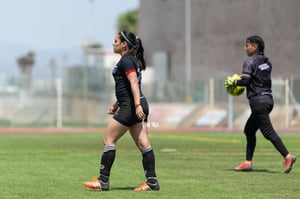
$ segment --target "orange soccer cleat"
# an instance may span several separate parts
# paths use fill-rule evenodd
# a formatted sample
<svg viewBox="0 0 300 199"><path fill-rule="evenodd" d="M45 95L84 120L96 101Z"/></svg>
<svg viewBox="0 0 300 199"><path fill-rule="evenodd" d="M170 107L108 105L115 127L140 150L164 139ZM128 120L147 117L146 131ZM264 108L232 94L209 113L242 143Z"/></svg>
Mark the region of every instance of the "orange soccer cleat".
<svg viewBox="0 0 300 199"><path fill-rule="evenodd" d="M135 188L134 190L135 192L146 191L154 190L157 191L161 188L160 187L157 181L155 184L150 184L149 182L149 184L146 182L142 182L144 183L141 183L140 187Z"/></svg>
<svg viewBox="0 0 300 199"><path fill-rule="evenodd" d="M239 166L235 167L235 170L238 171L252 171L252 161L243 161Z"/></svg>
<svg viewBox="0 0 300 199"><path fill-rule="evenodd" d="M296 160L296 157L290 154L288 154L285 159L284 166L284 171L285 173L289 173L292 169L292 167Z"/></svg>
<svg viewBox="0 0 300 199"><path fill-rule="evenodd" d="M105 183L100 180L96 177L94 177L91 182L84 182L84 186L89 188L92 189L101 190L105 190L103 191L109 190L109 182L107 182Z"/></svg>

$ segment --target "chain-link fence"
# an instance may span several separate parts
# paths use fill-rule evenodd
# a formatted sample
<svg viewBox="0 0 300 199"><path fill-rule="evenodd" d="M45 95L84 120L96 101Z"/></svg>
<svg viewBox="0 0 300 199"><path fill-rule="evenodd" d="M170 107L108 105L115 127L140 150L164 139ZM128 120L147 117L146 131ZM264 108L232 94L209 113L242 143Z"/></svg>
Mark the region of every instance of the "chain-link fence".
<svg viewBox="0 0 300 199"><path fill-rule="evenodd" d="M76 67L65 70L64 78L60 80L32 81L32 87L28 89L21 88L22 81L14 81L19 83L0 86L0 125L5 126L35 126L58 127L76 126L101 127L105 125L109 116L106 114L107 108L115 101L114 92L114 87L111 75L111 71L98 68L88 67ZM248 103L245 94L238 97L230 97L226 92L224 85L224 78L193 81L187 86L184 81L180 82L148 82L143 85L143 91L148 99L154 120L162 126L174 125L186 127L197 126L220 126L224 127L243 126L245 120L249 113ZM271 115L274 121L275 126L283 127L300 126L299 113L300 109L299 105L300 97L299 86L300 88L300 78L277 78L273 77L273 94L275 103L275 107ZM188 87L190 94L185 91ZM168 114L170 118L166 118Z"/></svg>

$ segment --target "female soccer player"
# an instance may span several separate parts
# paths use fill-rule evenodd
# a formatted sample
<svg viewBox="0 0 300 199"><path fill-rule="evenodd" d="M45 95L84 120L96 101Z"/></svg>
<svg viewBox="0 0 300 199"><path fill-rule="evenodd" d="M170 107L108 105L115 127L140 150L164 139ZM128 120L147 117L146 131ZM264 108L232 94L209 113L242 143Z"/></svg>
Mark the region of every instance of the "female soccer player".
<svg viewBox="0 0 300 199"><path fill-rule="evenodd" d="M103 152L100 164L100 175L94 178L92 182L85 182L83 185L91 189L109 190L109 179L112 166L114 162L116 151L116 143L128 130L137 146L141 152L142 156L142 162L146 178L146 182L142 183L140 187L135 188L134 191L138 191L159 190L160 188L156 175L155 166L155 158L154 153L149 141L147 125L146 126L149 110L146 98L141 91L142 70L146 70L146 65L143 54L144 50L142 44L141 39L137 37L131 32L122 31L115 36L113 47L114 53L120 54L121 56L120 60L114 68L112 73L115 83L115 92L117 101L108 109L108 114L114 115L108 122L103 141L104 145L104 152Z"/></svg>
<svg viewBox="0 0 300 199"><path fill-rule="evenodd" d="M225 84L230 85L246 86L247 90L247 96L251 110L251 114L245 125L244 132L246 136L247 145L246 146L246 160L236 167L235 168L236 171L252 171L252 161L256 144L256 133L259 128L265 138L270 141L285 160L284 165L284 172L287 173L291 172L292 167L296 160L296 157L290 154L274 129L270 120L269 114L273 108L273 100L271 86L271 75L272 65L269 59L264 54L265 45L263 40L260 36L254 35L246 39L245 51L249 57L243 64L242 79L238 80L226 81Z"/></svg>

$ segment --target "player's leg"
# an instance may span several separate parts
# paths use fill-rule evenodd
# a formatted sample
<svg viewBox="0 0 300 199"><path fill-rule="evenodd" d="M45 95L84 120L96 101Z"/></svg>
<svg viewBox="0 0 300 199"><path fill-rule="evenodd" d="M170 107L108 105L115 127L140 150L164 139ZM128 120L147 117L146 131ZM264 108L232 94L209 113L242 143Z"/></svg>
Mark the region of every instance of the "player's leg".
<svg viewBox="0 0 300 199"><path fill-rule="evenodd" d="M258 127L255 114L251 113L251 114L248 120L247 121L244 129L244 133L246 137L247 142L246 147L246 160L248 161L252 161L253 159L254 153L256 146L256 133L259 127Z"/></svg>
<svg viewBox="0 0 300 199"><path fill-rule="evenodd" d="M125 126L120 123L113 118L112 117L109 121L105 132L103 141L104 145L104 149L100 162L100 174L98 178L94 178L92 182L85 182L84 185L89 188L94 189L105 190L109 190L109 180L111 168L113 164L115 159L116 149L116 144L119 139L128 129L129 128Z"/></svg>
<svg viewBox="0 0 300 199"><path fill-rule="evenodd" d="M136 191L157 190L161 189L160 188L157 179L155 165L155 157L154 152L150 144L150 142L148 136L148 130L147 125L141 122L134 125L129 129L131 135L138 148L140 149L142 156L142 162L145 173L145 174L147 181L144 183L139 187L134 190Z"/></svg>
<svg viewBox="0 0 300 199"><path fill-rule="evenodd" d="M247 143L246 144L246 160L236 167L235 168L236 171L251 171L252 169L252 161L256 144L256 132L258 129L256 122L255 116L252 112L246 123L244 129L244 135L245 133Z"/></svg>
<svg viewBox="0 0 300 199"><path fill-rule="evenodd" d="M292 167L292 166L296 160L296 157L290 154L287 149L283 142L274 129L270 119L269 113L270 113L273 107L273 105L269 104L264 104L263 106L259 107L258 117L258 121L259 127L264 137L270 141L277 150L283 157L285 160L284 166L285 168L285 173L289 173L291 171Z"/></svg>
<svg viewBox="0 0 300 199"><path fill-rule="evenodd" d="M257 121L260 129L264 137L271 142L274 146L280 153L283 157L286 157L289 152L288 151L283 143L281 139L278 135L274 129L270 120L269 113L272 108L272 105L268 104L264 104L262 105L257 107L257 115L258 119Z"/></svg>
<svg viewBox="0 0 300 199"><path fill-rule="evenodd" d="M101 158L100 167L100 174L99 179L105 182L107 182L109 178L110 174L111 168L115 159L116 149L116 144L120 137L122 137L124 134L128 129L129 128L125 126L120 123L113 118L111 118L108 123L106 130L104 134L103 142L104 144L104 150Z"/></svg>

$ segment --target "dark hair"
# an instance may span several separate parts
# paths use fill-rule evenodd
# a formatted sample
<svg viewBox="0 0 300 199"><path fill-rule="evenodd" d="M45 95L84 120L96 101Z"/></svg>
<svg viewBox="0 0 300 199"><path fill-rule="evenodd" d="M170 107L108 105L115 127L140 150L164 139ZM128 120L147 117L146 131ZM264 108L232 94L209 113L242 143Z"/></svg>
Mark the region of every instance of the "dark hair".
<svg viewBox="0 0 300 199"><path fill-rule="evenodd" d="M131 32L124 31L120 32L119 31L120 38L122 42L126 42L128 45L128 47L137 58L139 62L139 64L142 70L145 70L146 68L146 63L144 57L144 50L141 39L140 38L135 36L136 35Z"/></svg>
<svg viewBox="0 0 300 199"><path fill-rule="evenodd" d="M246 39L246 42L254 43L258 45L258 53L264 56L264 52L265 46L263 39L259 36L258 35L254 35L249 37Z"/></svg>

